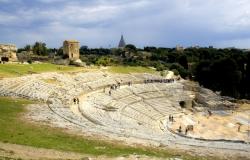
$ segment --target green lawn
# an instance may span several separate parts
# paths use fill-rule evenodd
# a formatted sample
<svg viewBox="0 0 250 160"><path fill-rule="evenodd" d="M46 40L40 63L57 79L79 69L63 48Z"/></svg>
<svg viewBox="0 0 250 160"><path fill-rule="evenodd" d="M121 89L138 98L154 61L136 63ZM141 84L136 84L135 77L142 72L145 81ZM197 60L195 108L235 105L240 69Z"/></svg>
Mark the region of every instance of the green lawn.
<svg viewBox="0 0 250 160"><path fill-rule="evenodd" d="M79 136L71 135L62 131L58 128L53 128L46 126L29 123L21 119L20 117L25 111L25 106L33 102L21 99L15 99L0 97L0 141L8 143L12 143L44 148L54 149L66 151L70 151L87 154L96 155L119 156L123 156L131 154L136 154L152 156L163 157L180 157L186 159L202 159L188 156L185 154L181 155L175 152L171 151L159 150L148 148L135 148L117 144L91 139L84 137Z"/></svg>
<svg viewBox="0 0 250 160"><path fill-rule="evenodd" d="M88 70L88 69L84 69L80 67L68 66L57 65L48 63L42 63L40 64L0 64L0 78L3 77L13 77L20 76L32 73L52 72L62 72L73 71ZM153 69L145 67L123 66L110 66L107 70L113 73L121 73L125 74L132 73L155 73L157 72ZM89 69L97 69L94 67L90 68Z"/></svg>
<svg viewBox="0 0 250 160"><path fill-rule="evenodd" d="M40 64L0 64L0 77L8 77L19 76L31 73L37 73L48 72L52 72L57 71L55 72L70 71L76 71L81 69L79 67L69 66L64 66L47 63L42 63Z"/></svg>
<svg viewBox="0 0 250 160"><path fill-rule="evenodd" d="M110 66L108 70L111 72L116 73L121 73L125 74L132 73L153 73L157 72L153 69L147 67L133 66Z"/></svg>

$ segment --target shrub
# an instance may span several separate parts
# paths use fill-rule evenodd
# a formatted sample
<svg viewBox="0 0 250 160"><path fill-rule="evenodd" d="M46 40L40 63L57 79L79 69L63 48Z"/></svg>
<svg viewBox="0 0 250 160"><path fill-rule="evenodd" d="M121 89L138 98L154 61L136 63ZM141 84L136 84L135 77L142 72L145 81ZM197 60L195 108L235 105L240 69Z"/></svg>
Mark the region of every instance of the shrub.
<svg viewBox="0 0 250 160"><path fill-rule="evenodd" d="M32 64L32 60L30 60L26 61L30 64Z"/></svg>
<svg viewBox="0 0 250 160"><path fill-rule="evenodd" d="M173 74L176 75L176 76L180 74L179 73L177 69L175 69L171 70L175 73Z"/></svg>

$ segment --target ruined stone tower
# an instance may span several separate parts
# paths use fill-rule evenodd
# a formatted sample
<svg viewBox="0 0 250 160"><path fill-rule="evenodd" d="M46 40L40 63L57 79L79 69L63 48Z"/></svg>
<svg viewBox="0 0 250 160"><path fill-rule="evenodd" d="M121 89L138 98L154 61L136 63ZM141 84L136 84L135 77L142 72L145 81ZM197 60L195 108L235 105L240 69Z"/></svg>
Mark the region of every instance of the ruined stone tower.
<svg viewBox="0 0 250 160"><path fill-rule="evenodd" d="M121 35L121 38L119 43L118 48L124 48L126 45L123 35Z"/></svg>
<svg viewBox="0 0 250 160"><path fill-rule="evenodd" d="M63 52L66 56L67 54L70 60L75 60L79 59L79 53L80 43L78 41L74 40L65 40L63 44Z"/></svg>

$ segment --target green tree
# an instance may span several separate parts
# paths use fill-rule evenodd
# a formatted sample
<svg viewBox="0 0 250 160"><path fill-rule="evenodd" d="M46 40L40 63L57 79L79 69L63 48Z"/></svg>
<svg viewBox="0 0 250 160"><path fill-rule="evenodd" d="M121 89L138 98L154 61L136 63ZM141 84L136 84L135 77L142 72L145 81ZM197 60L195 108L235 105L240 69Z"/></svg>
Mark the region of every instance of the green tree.
<svg viewBox="0 0 250 160"><path fill-rule="evenodd" d="M134 45L130 44L126 45L124 49L124 53L122 57L124 57L126 60L126 58L130 58L136 55L137 53L136 47Z"/></svg>
<svg viewBox="0 0 250 160"><path fill-rule="evenodd" d="M24 48L24 50L28 52L32 51L32 46L30 45L26 45Z"/></svg>
<svg viewBox="0 0 250 160"><path fill-rule="evenodd" d="M137 48L132 44L127 44L125 47L125 49L129 52L136 52Z"/></svg>
<svg viewBox="0 0 250 160"><path fill-rule="evenodd" d="M103 56L99 58L98 59L96 62L97 66L98 65L108 66L112 64L113 60L112 58L104 56Z"/></svg>
<svg viewBox="0 0 250 160"><path fill-rule="evenodd" d="M250 99L250 82L249 84L250 80L250 53L248 53L247 58L247 63L245 65L246 75L244 81L246 82L244 84L246 85L242 86L246 88L245 89L246 98Z"/></svg>
<svg viewBox="0 0 250 160"><path fill-rule="evenodd" d="M200 84L201 85L205 87L211 87L212 83L213 84L211 72L211 62L209 61L202 61L200 62L199 62L195 68L195 72L194 73L195 77L195 81L196 79Z"/></svg>
<svg viewBox="0 0 250 160"><path fill-rule="evenodd" d="M63 47L60 47L57 51L57 55L59 56L63 56L64 55L63 52Z"/></svg>
<svg viewBox="0 0 250 160"><path fill-rule="evenodd" d="M181 55L178 60L178 63L186 69L188 69L188 63L187 56L185 55Z"/></svg>
<svg viewBox="0 0 250 160"><path fill-rule="evenodd" d="M172 70L177 70L181 77L183 78L187 78L189 74L188 72L184 67L177 63L173 63L172 65L171 63L170 70L174 71Z"/></svg>
<svg viewBox="0 0 250 160"><path fill-rule="evenodd" d="M37 55L42 55L43 56L48 55L46 44L42 42L35 42L34 46L33 47L33 53Z"/></svg>

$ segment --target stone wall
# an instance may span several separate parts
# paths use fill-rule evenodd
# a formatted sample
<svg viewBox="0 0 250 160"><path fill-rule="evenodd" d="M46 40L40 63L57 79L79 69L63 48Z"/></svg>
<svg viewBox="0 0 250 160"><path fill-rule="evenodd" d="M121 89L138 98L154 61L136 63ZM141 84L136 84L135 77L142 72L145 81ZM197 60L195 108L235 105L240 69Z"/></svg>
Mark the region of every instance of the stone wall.
<svg viewBox="0 0 250 160"><path fill-rule="evenodd" d="M7 44L0 44L0 61L4 60L7 61L17 61L17 57L16 55L17 49L15 45Z"/></svg>

